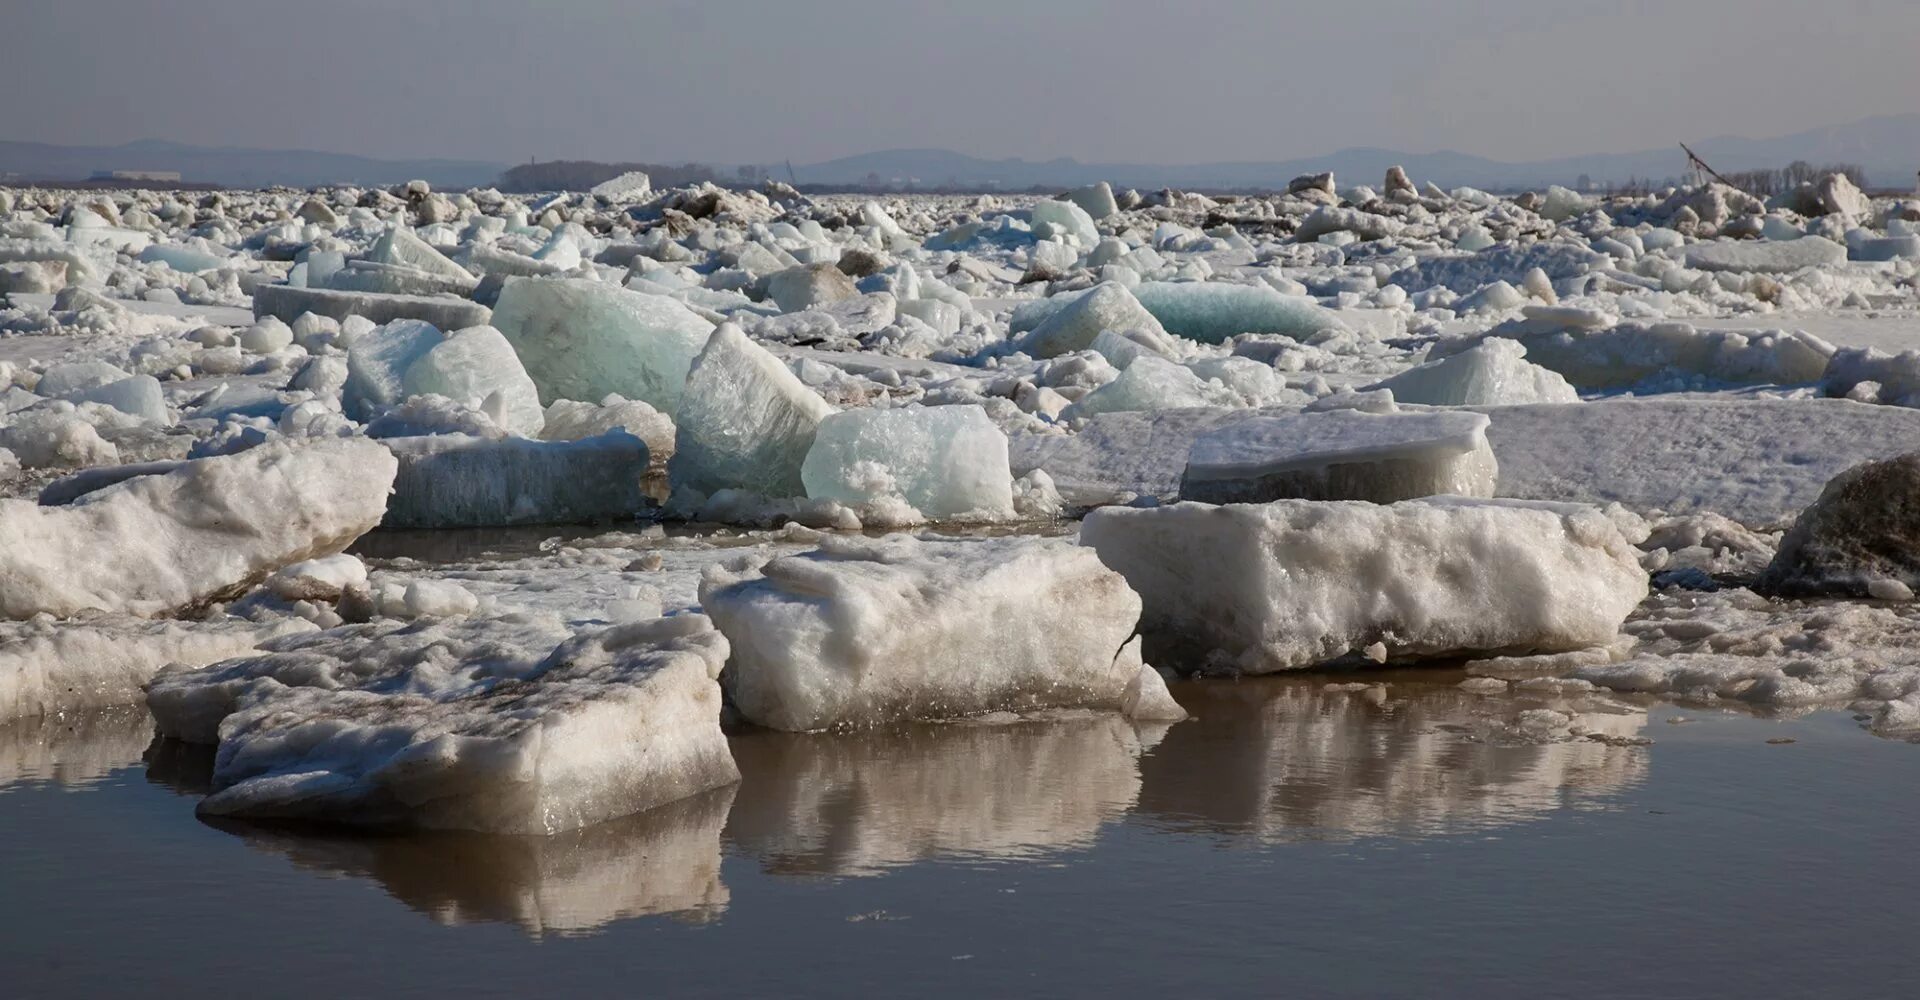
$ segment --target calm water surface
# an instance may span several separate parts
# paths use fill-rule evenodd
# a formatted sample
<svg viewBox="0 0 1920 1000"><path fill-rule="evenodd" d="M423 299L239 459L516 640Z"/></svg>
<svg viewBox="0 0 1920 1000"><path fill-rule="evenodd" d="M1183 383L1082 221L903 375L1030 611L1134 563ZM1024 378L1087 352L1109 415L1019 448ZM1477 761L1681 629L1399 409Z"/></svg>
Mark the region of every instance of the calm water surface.
<svg viewBox="0 0 1920 1000"><path fill-rule="evenodd" d="M1457 691L1458 674L1377 674L1385 689L1329 691L1327 677L1175 685L1196 720L1147 731L1110 718L920 727L856 736L736 735L742 784L659 811L554 838L356 835L303 828L205 824L192 814L211 767L210 750L154 741L145 715L131 710L0 729L0 996L1043 996L1908 997L1920 994L1911 944L1920 904L1910 845L1919 827L1920 747L1872 738L1843 712L1786 720L1657 705L1618 710L1603 728L1613 740L1512 746L1483 725L1516 705Z"/></svg>

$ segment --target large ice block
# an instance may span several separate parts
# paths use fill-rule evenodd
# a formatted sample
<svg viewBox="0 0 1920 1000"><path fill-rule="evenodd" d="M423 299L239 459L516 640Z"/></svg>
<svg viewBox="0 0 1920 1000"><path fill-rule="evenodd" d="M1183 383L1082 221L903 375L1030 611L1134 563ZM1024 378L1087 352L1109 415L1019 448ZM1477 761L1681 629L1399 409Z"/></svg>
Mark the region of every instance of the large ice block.
<svg viewBox="0 0 1920 1000"><path fill-rule="evenodd" d="M1369 650L1388 660L1410 660L1476 652L1558 652L1605 645L1648 591L1638 551L1606 513L1578 505L1436 498L1391 504L1297 501L1216 506L1185 502L1160 508L1102 508L1087 516L1080 536L1141 595L1148 656L1161 664L1261 673L1301 668Z"/></svg>
<svg viewBox="0 0 1920 1000"><path fill-rule="evenodd" d="M807 497L858 506L897 497L928 518L963 517L1005 518L1013 516L1012 479L1008 466L1008 439L978 405L955 405L919 408L849 410L829 416L820 423L801 470Z"/></svg>
<svg viewBox="0 0 1920 1000"><path fill-rule="evenodd" d="M1145 309L1125 286L1108 281L1074 297L1071 302L1043 319L1019 341L1020 350L1035 357L1046 358L1089 348L1102 331L1122 332L1139 329L1163 337L1166 332L1159 321Z"/></svg>
<svg viewBox="0 0 1920 1000"><path fill-rule="evenodd" d="M387 527L431 528L484 527L526 524L565 524L631 520L646 506L641 484L649 463L648 448L638 437L616 429L598 436L575 441L538 441L519 438L491 439L455 433L381 440L400 462L383 524Z"/></svg>
<svg viewBox="0 0 1920 1000"><path fill-rule="evenodd" d="M406 368L400 384L403 396L436 394L488 413L501 428L524 437L539 437L546 421L536 388L511 345L497 329L483 326L457 331L427 349Z"/></svg>
<svg viewBox="0 0 1920 1000"><path fill-rule="evenodd" d="M444 330L458 329L490 323L491 310L477 302L449 295L412 295L297 287L290 285L261 285L253 293L253 312L256 319L271 316L290 324L307 312L341 321L350 316L360 316L379 324L401 319L419 320Z"/></svg>
<svg viewBox="0 0 1920 1000"><path fill-rule="evenodd" d="M1337 315L1306 296L1287 295L1267 287L1214 282L1145 282L1132 289L1135 299L1159 320L1167 332L1206 343L1220 343L1242 333L1272 333L1304 338L1323 330L1346 328Z"/></svg>
<svg viewBox="0 0 1920 1000"><path fill-rule="evenodd" d="M821 420L833 413L835 408L797 378L782 361L752 341L732 322L718 326L692 365L676 420L675 448L668 472L673 485L709 494L721 489L743 489L768 497L792 497L804 494L801 470Z"/></svg>
<svg viewBox="0 0 1920 1000"><path fill-rule="evenodd" d="M342 407L349 417L366 420L411 395L403 386L407 373L445 339L441 331L430 324L417 320L396 320L356 337L348 347L347 379L342 391Z"/></svg>
<svg viewBox="0 0 1920 1000"><path fill-rule="evenodd" d="M733 647L724 681L732 702L748 720L772 728L799 731L879 725L901 720L952 718L997 711L1072 707L1117 711L1142 672L1137 656L1121 656L1139 615L1139 599L1089 551L1058 540L1016 539L925 541L898 535L882 539L828 538L818 551L778 558L736 573L716 571L701 585L701 602Z"/></svg>
<svg viewBox="0 0 1920 1000"><path fill-rule="evenodd" d="M587 279L513 278L504 281L492 323L508 338L538 388L543 404L562 398L596 402L613 393L645 402L670 415L677 411L689 368L713 331L713 324L674 299L629 290Z"/></svg>
<svg viewBox="0 0 1920 1000"><path fill-rule="evenodd" d="M42 507L25 500L0 500L0 617L24 618L44 611L64 618L92 609L151 616L188 609L261 579L282 565L338 552L381 521L396 468L395 459L377 443L361 439L323 439L299 444L270 443L233 455L188 462L168 474L136 478L92 493L67 506Z"/></svg>
<svg viewBox="0 0 1920 1000"><path fill-rule="evenodd" d="M1580 402L1578 393L1561 374L1526 361L1527 348L1517 341L1492 337L1463 352L1429 362L1365 388L1390 390L1397 402L1443 406L1472 405L1506 405Z"/></svg>
<svg viewBox="0 0 1920 1000"><path fill-rule="evenodd" d="M218 733L212 793L199 807L207 815L313 820L368 826L552 834L647 809L735 782L739 778L720 729L719 673L727 655L727 641L700 615L640 621L568 638L557 623L516 619L351 626L266 646L274 652L156 678L148 699L163 732L200 742Z"/></svg>
<svg viewBox="0 0 1920 1000"><path fill-rule="evenodd" d="M1213 503L1257 503L1281 499L1352 500L1386 503L1440 494L1491 498L1497 481L1497 463L1485 435L1490 420L1481 413L1439 411L1372 414L1353 409L1258 417L1200 435L1192 447L1181 483L1180 498Z"/></svg>

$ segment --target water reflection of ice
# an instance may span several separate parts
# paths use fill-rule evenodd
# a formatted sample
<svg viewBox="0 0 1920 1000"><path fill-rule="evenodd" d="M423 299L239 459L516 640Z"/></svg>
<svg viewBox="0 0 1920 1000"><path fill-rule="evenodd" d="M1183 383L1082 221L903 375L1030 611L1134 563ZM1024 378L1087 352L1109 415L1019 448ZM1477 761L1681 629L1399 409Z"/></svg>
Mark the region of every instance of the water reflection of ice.
<svg viewBox="0 0 1920 1000"><path fill-rule="evenodd" d="M154 735L153 723L143 707L70 712L32 719L19 719L0 723L0 794L13 785L53 784L76 790L94 784L116 772L139 764Z"/></svg>
<svg viewBox="0 0 1920 1000"><path fill-rule="evenodd" d="M548 837L443 833L384 836L222 822L213 824L244 839L253 848L282 854L302 868L376 881L395 899L442 924L508 923L532 935L590 933L618 920L658 914L705 922L724 912L730 895L721 878L720 833L735 791L726 787L632 816Z"/></svg>
<svg viewBox="0 0 1920 1000"><path fill-rule="evenodd" d="M1621 743L1636 739L1647 721L1643 711L1583 694L1518 696L1471 694L1447 683L1396 675L1395 682L1362 690L1339 690L1319 678L1279 678L1179 685L1176 695L1200 721L1175 727L1143 764L1142 812L1177 828L1269 840L1385 836L1416 837L1492 828L1535 819L1563 808L1594 808L1645 778L1648 750ZM1539 737L1526 726L1546 709L1570 716L1575 734L1595 733L1603 740L1563 732Z"/></svg>
<svg viewBox="0 0 1920 1000"><path fill-rule="evenodd" d="M778 873L860 875L921 860L955 856L1014 858L1091 845L1103 824L1123 817L1139 796L1141 737L1132 725L1116 717L1080 716L1046 721L919 726L853 735L746 733L732 743L744 779L726 830L729 843Z"/></svg>

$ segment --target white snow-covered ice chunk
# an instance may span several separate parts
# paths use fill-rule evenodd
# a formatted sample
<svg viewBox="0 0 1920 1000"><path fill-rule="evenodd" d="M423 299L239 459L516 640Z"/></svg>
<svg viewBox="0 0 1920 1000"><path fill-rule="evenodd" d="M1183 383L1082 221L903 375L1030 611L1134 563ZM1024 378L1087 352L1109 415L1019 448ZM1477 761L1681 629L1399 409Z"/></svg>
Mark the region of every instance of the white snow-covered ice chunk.
<svg viewBox="0 0 1920 1000"><path fill-rule="evenodd" d="M421 238L408 227L400 225L392 228L376 242L369 255L370 260L379 263L409 267L455 283L465 290L470 290L478 283L472 274Z"/></svg>
<svg viewBox="0 0 1920 1000"><path fill-rule="evenodd" d="M1159 663L1263 673L1312 666L1382 644L1387 660L1407 660L1473 652L1557 652L1610 643L1649 586L1636 549L1602 511L1574 506L1441 498L1385 505L1299 501L1219 506L1190 503L1147 509L1107 507L1088 515L1080 536L1142 596L1147 652Z"/></svg>
<svg viewBox="0 0 1920 1000"><path fill-rule="evenodd" d="M676 430L671 419L647 403L610 394L598 404L571 400L557 400L545 409L545 425L540 434L541 439L561 441L593 437L614 429L623 429L641 438L646 442L656 464L671 454Z"/></svg>
<svg viewBox="0 0 1920 1000"><path fill-rule="evenodd" d="M1555 222L1563 222L1585 213L1592 206L1586 196L1565 187L1554 185L1549 187L1538 211L1542 217Z"/></svg>
<svg viewBox="0 0 1920 1000"><path fill-rule="evenodd" d="M48 367L34 387L34 391L41 396L56 398L65 397L78 392L125 380L131 375L117 366L98 360L83 360L59 363Z"/></svg>
<svg viewBox="0 0 1920 1000"><path fill-rule="evenodd" d="M901 720L953 718L995 711L1063 708L1118 710L1139 673L1139 658L1121 655L1139 617L1139 599L1089 551L1059 540L1012 539L929 541L896 535L885 539L828 538L818 551L778 558L738 573L717 570L701 585L701 603L732 644L733 656L723 679L732 702L747 719L763 726L794 731L873 726Z"/></svg>
<svg viewBox="0 0 1920 1000"><path fill-rule="evenodd" d="M1164 358L1172 359L1173 347L1166 337L1154 337L1138 330L1120 333L1108 328L1101 331L1088 347L1103 357L1117 369L1123 371L1142 355L1154 355Z"/></svg>
<svg viewBox="0 0 1920 1000"><path fill-rule="evenodd" d="M538 437L546 422L538 391L512 347L498 330L484 326L454 332L420 353L405 367L400 386L401 396L439 395L487 413L501 428L524 437ZM359 344L350 349L350 361Z"/></svg>
<svg viewBox="0 0 1920 1000"><path fill-rule="evenodd" d="M1303 339L1322 330L1347 328L1335 312L1328 310L1309 297L1286 295L1267 286L1220 283L1145 282L1130 290L1139 303L1158 320L1167 332L1205 343L1221 343L1237 335L1247 333L1281 334Z"/></svg>
<svg viewBox="0 0 1920 1000"><path fill-rule="evenodd" d="M814 442L816 426L836 409L794 375L780 359L750 340L734 323L724 323L714 331L692 365L675 422L675 449L668 471L673 486L709 494L721 489L744 489L769 497L796 497L805 493L800 468Z"/></svg>
<svg viewBox="0 0 1920 1000"><path fill-rule="evenodd" d="M1214 401L1205 381L1191 369L1157 356L1143 355L1136 357L1117 378L1083 397L1062 414L1069 418L1090 417L1106 413L1202 407L1211 405Z"/></svg>
<svg viewBox="0 0 1920 1000"><path fill-rule="evenodd" d="M1035 235L1043 240L1059 237L1071 237L1083 247L1091 248L1100 238L1094 219L1085 208L1073 201L1044 200L1035 204L1031 210L1031 218Z"/></svg>
<svg viewBox="0 0 1920 1000"><path fill-rule="evenodd" d="M1697 270L1712 272L1737 272L1783 274L1809 267L1842 264L1847 260L1847 246L1818 236L1808 236L1788 241L1736 241L1726 240L1697 244L1687 248L1685 255L1686 265Z"/></svg>
<svg viewBox="0 0 1920 1000"><path fill-rule="evenodd" d="M367 420L383 408L399 403L409 395L404 385L407 372L445 339L440 329L420 320L395 320L353 339L348 348L348 375L342 394L343 408L349 417Z"/></svg>
<svg viewBox="0 0 1920 1000"><path fill-rule="evenodd" d="M1512 405L1536 403L1579 403L1578 393L1561 374L1527 361L1527 348L1517 341L1491 337L1464 352L1426 363L1366 388L1390 390L1397 402L1442 406L1473 405Z"/></svg>
<svg viewBox="0 0 1920 1000"><path fill-rule="evenodd" d="M1091 347L1095 339L1104 331L1119 333L1131 330L1141 330L1164 338L1166 332L1159 321L1123 285L1106 282L1073 297L1072 301L1043 319L1019 341L1019 349L1037 358L1049 358Z"/></svg>
<svg viewBox="0 0 1920 1000"><path fill-rule="evenodd" d="M782 312L789 313L822 307L836 302L858 298L860 293L852 278L829 262L789 267L770 276L767 283L768 296L776 303Z"/></svg>
<svg viewBox="0 0 1920 1000"><path fill-rule="evenodd" d="M629 171L594 186L589 192L593 197L610 204L623 204L643 200L652 190L649 174L639 171Z"/></svg>
<svg viewBox="0 0 1920 1000"><path fill-rule="evenodd" d="M0 422L0 447L11 451L18 462L26 468L79 467L117 464L121 457L117 446L103 438L93 423L77 412L62 412L46 409L37 409L14 417L10 422Z"/></svg>
<svg viewBox="0 0 1920 1000"><path fill-rule="evenodd" d="M169 474L137 478L93 493L66 507L42 507L23 500L0 500L0 615L20 619L43 611L64 617L92 609L152 616L197 605L256 581L287 564L339 552L382 520L397 462L379 444L361 439L325 439L302 443L269 443L237 454L188 462Z"/></svg>
<svg viewBox="0 0 1920 1000"><path fill-rule="evenodd" d="M336 601L348 590L365 588L368 580L367 568L359 558L350 554L343 553L297 563L282 568L267 579L262 585L276 596L289 601Z"/></svg>
<svg viewBox="0 0 1920 1000"><path fill-rule="evenodd" d="M649 465L649 450L640 438L619 430L575 441L539 441L516 438L494 439L452 433L380 440L398 460L398 471L383 525L387 527L440 528L597 522L632 519L646 506L640 485Z"/></svg>
<svg viewBox="0 0 1920 1000"><path fill-rule="evenodd" d="M161 386L157 380L147 375L136 375L121 380L69 393L64 398L74 402L91 402L103 404L150 423L169 424L172 420Z"/></svg>
<svg viewBox="0 0 1920 1000"><path fill-rule="evenodd" d="M1825 395L1920 409L1920 350L1906 350L1894 355L1871 347L1865 348L1843 348L1834 352L1820 378L1820 388Z"/></svg>
<svg viewBox="0 0 1920 1000"><path fill-rule="evenodd" d="M490 323L491 310L477 302L449 295L417 295L297 287L289 285L265 285L257 288L253 296L253 311L256 318L272 316L290 324L307 312L341 321L356 315L378 324L404 319L419 320L443 330L460 329Z"/></svg>
<svg viewBox="0 0 1920 1000"><path fill-rule="evenodd" d="M314 820L366 826L551 834L652 808L739 780L720 727L721 695L716 679L727 657L727 642L702 615L683 615L623 625L567 639L530 664L481 643L467 658L444 646L417 659L379 661L410 644L366 641L366 632L326 633L290 652L215 666L206 671L221 694L231 693L232 712L219 722L212 794L199 807L205 815ZM167 675L150 698L158 718L168 697L192 704L192 675Z"/></svg>
<svg viewBox="0 0 1920 1000"><path fill-rule="evenodd" d="M897 499L927 518L1010 519L1014 509L1007 437L977 404L948 406L850 410L834 414L821 421L800 471L807 496L859 507Z"/></svg>
<svg viewBox="0 0 1920 1000"><path fill-rule="evenodd" d="M510 278L503 285L492 322L512 344L547 405L557 399L598 401L613 393L646 402L671 416L678 408L688 370L713 331L714 324L676 300L582 279Z"/></svg>
<svg viewBox="0 0 1920 1000"><path fill-rule="evenodd" d="M1482 414L1453 411L1402 412L1375 414L1348 409L1283 416L1260 416L1201 435L1193 445L1181 483L1181 498L1212 503L1258 503L1280 499L1355 500L1384 503L1442 494L1491 498L1497 479L1497 462L1484 434L1490 421Z"/></svg>
<svg viewBox="0 0 1920 1000"><path fill-rule="evenodd" d="M1499 496L1600 503L1617 502L1638 510L1658 509L1671 513L1714 512L1753 527L1783 525L1816 499L1825 483L1853 465L1920 449L1920 412L1841 400L1740 398L1682 399L1595 400L1577 407L1535 406L1489 408L1489 438L1500 464Z"/></svg>
<svg viewBox="0 0 1920 1000"><path fill-rule="evenodd" d="M174 271L188 274L218 269L233 262L228 256L184 245L156 243L145 248L135 258L141 263L162 262Z"/></svg>
<svg viewBox="0 0 1920 1000"><path fill-rule="evenodd" d="M69 621L40 620L0 624L0 719L44 716L141 702L143 685L169 663L195 667L243 654L261 642L283 635L314 630L312 624L300 619L283 619L265 624L235 618L216 621L157 621L109 615L95 615Z"/></svg>

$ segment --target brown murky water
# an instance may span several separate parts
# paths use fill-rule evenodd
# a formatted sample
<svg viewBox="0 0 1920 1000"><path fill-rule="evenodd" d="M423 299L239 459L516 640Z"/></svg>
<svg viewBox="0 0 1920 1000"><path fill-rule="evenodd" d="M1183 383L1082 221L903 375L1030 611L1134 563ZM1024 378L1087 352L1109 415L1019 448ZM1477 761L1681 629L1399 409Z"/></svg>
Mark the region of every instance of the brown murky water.
<svg viewBox="0 0 1920 1000"><path fill-rule="evenodd" d="M1907 948L1920 903L1909 861L1920 747L1874 739L1841 712L1788 720L1613 702L1577 706L1599 738L1537 743L1509 724L1524 707L1569 707L1466 694L1442 671L1177 684L1195 720L1147 730L1107 717L917 727L851 736L735 735L743 783L669 808L557 837L369 836L314 829L201 823L192 813L211 766L209 750L152 741L146 718L133 710L0 729L0 996L353 996L1225 995L1561 997L1915 996L1920 984Z"/></svg>

